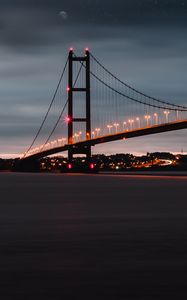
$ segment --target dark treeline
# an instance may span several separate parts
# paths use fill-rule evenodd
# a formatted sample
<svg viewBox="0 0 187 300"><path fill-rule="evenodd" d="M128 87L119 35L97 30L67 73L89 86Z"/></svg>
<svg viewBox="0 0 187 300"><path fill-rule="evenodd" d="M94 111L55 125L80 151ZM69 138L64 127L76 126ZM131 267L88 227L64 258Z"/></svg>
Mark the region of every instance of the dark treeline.
<svg viewBox="0 0 187 300"><path fill-rule="evenodd" d="M100 154L92 156L92 161L90 162L100 170L114 170L118 171L129 170L144 170L151 169L156 170L160 169L169 170L187 170L187 155L180 154L176 155L168 152L156 152L152 153L148 153L142 156L135 156L131 154L124 154L124 153L109 155ZM57 156L53 157L48 157L41 159L39 163L41 172L45 172L61 171L68 163L67 158L62 156ZM17 163L18 159L4 159L0 158L0 171L9 171L13 170L16 163ZM72 163L80 167L87 162L84 157L75 157Z"/></svg>

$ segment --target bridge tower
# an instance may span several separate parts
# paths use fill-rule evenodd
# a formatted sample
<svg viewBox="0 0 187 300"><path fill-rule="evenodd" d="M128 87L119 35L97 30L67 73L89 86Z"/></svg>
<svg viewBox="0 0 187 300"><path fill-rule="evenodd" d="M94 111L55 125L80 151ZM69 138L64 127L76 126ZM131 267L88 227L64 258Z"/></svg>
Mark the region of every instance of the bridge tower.
<svg viewBox="0 0 187 300"><path fill-rule="evenodd" d="M90 56L89 49L85 48L85 56L81 57L74 56L72 47L69 52L69 56L68 79L68 143L69 145L73 144L73 134L74 130L73 125L76 122L81 122L85 123L86 134L86 138L88 141L91 137L91 116L90 93ZM86 101L85 100L86 105L85 110L85 117L83 118L74 117L74 108L73 110L74 94L76 93L83 93ZM74 82L73 69L74 63L78 63L76 62L84 63L85 69L85 87L77 87ZM91 157L91 146L85 146L80 148L76 146L68 150L68 160L71 164L74 154L86 154L87 161L89 162Z"/></svg>

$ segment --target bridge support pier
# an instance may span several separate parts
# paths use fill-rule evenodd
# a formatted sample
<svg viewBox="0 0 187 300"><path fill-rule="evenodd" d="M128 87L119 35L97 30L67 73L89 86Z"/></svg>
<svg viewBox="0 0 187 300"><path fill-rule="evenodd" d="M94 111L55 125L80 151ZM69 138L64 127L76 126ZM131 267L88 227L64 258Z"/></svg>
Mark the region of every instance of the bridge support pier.
<svg viewBox="0 0 187 300"><path fill-rule="evenodd" d="M77 122L85 123L86 134L85 139L88 140L91 138L91 115L90 92L90 54L88 49L85 49L85 56L81 57L76 57L73 52L73 49L70 49L69 56L69 63L68 86L68 144L74 144L73 137L74 130L73 125L76 121ZM80 93L81 92L85 94L86 103L85 116L84 118L80 118L74 117L73 102L74 98L73 97L76 92ZM75 62L79 62L81 68L81 63L85 69L85 87L75 87L76 82L74 82L73 73L73 67ZM75 154L85 154L88 162L89 164L91 157L91 146L88 146L83 149L76 148L76 149L72 148L68 150L68 159L69 163L72 163L74 153Z"/></svg>

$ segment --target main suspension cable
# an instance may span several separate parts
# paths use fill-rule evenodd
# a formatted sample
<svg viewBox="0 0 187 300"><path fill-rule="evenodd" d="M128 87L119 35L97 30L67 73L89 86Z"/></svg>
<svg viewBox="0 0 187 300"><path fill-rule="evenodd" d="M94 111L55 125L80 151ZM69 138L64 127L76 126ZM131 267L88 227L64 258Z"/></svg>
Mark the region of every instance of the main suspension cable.
<svg viewBox="0 0 187 300"><path fill-rule="evenodd" d="M183 108L181 109L187 110L187 108L186 106L178 105L171 103L167 101L164 101L160 99L150 96L134 88L128 84L121 80L107 69L104 65L100 63L96 57L92 54L90 52L90 55L97 64L102 68L111 76L116 80L126 87L139 94L151 100L174 107L179 108Z"/></svg>
<svg viewBox="0 0 187 300"><path fill-rule="evenodd" d="M49 141L54 132L58 125L64 112L66 107L68 103L69 97L68 97L65 103L61 112L57 121L54 126L54 127L51 132L44 144L40 151L41 153L42 151L45 146ZM82 69L83 65L81 65L79 69L78 73L74 82L73 86L74 88L76 84Z"/></svg>
<svg viewBox="0 0 187 300"><path fill-rule="evenodd" d="M41 124L31 144L27 150L24 154L23 158L25 157L30 150L34 144L40 133L46 120L48 116L55 99L59 88L65 73L67 65L69 58L67 58L67 59L62 72L56 88L54 93L50 104L47 111Z"/></svg>
<svg viewBox="0 0 187 300"><path fill-rule="evenodd" d="M145 102L141 100L136 99L121 92L111 86L98 77L96 74L91 71L90 70L90 74L97 80L105 86L111 90L119 95L124 97L137 103L138 103L151 107L162 109L167 109L173 111L187 111L187 107L183 108L184 109L178 108L171 108L166 106L162 106ZM81 61L80 63L81 65L85 67L85 66ZM166 102L163 102L163 104L166 104ZM92 56L93 58L93 55ZM112 76L112 73L111 74Z"/></svg>
<svg viewBox="0 0 187 300"><path fill-rule="evenodd" d="M187 111L187 107L186 109L169 108L165 106L161 106L159 105L148 103L141 100L136 99L121 92L117 90L111 86L109 85L101 79L91 71L90 70L90 74L97 79L97 80L108 88L121 96L122 96L128 99L138 103L143 104L147 106L152 107L163 109L167 109L173 111Z"/></svg>

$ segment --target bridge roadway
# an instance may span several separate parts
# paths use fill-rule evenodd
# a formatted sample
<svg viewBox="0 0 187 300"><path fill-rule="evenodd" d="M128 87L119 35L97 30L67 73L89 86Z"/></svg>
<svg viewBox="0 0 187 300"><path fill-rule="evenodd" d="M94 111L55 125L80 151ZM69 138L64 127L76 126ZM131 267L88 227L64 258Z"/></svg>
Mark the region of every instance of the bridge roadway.
<svg viewBox="0 0 187 300"><path fill-rule="evenodd" d="M178 121L162 124L137 129L129 131L125 131L114 134L111 134L98 137L89 140L85 140L71 144L68 144L50 149L44 150L38 153L33 154L24 158L22 158L22 160L33 159L40 159L40 158L55 154L57 153L66 151L72 148L76 151L76 149L85 149L85 147L90 146L94 146L98 144L110 142L125 139L147 135L166 132L171 131L185 129L187 128L187 120L181 120L183 121Z"/></svg>

